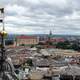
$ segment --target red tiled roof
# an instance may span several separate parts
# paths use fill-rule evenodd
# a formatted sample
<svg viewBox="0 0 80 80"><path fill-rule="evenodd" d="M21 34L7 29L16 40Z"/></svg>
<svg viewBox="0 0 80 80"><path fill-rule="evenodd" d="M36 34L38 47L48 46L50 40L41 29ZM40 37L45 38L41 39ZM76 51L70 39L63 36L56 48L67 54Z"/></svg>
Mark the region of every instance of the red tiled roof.
<svg viewBox="0 0 80 80"><path fill-rule="evenodd" d="M54 42L62 42L66 41L62 38L58 38L60 39L52 39L49 41Z"/></svg>
<svg viewBox="0 0 80 80"><path fill-rule="evenodd" d="M22 36L17 36L17 39L33 39L37 37L33 36L30 36L20 35Z"/></svg>

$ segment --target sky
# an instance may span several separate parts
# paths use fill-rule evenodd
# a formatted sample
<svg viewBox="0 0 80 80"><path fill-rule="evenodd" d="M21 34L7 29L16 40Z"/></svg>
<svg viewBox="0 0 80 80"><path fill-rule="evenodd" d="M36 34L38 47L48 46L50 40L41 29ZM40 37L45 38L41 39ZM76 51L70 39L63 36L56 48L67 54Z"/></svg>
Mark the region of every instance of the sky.
<svg viewBox="0 0 80 80"><path fill-rule="evenodd" d="M80 0L0 0L0 6L5 8L5 21L4 19L5 24L5 28L8 33L23 34L48 34L50 30L51 30L53 34L63 34L76 35L80 35ZM0 31L2 26L0 24Z"/></svg>

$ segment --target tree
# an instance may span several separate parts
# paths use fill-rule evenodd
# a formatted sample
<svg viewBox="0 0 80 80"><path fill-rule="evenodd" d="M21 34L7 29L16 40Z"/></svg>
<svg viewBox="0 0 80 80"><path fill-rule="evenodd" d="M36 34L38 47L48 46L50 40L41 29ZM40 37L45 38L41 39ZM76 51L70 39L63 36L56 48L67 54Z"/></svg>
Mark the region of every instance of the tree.
<svg viewBox="0 0 80 80"><path fill-rule="evenodd" d="M35 45L31 45L31 48L35 47L33 46Z"/></svg>
<svg viewBox="0 0 80 80"><path fill-rule="evenodd" d="M25 44L20 44L20 46L25 46Z"/></svg>
<svg viewBox="0 0 80 80"><path fill-rule="evenodd" d="M56 44L56 48L60 48L65 49L66 47L66 45L62 42L60 42Z"/></svg>
<svg viewBox="0 0 80 80"><path fill-rule="evenodd" d="M27 63L29 66L33 66L32 59L28 59L27 62Z"/></svg>
<svg viewBox="0 0 80 80"><path fill-rule="evenodd" d="M71 49L79 51L80 49L79 45L75 43L71 45Z"/></svg>
<svg viewBox="0 0 80 80"><path fill-rule="evenodd" d="M66 42L59 42L56 44L56 48L66 49L70 49L70 45L69 41L64 41Z"/></svg>

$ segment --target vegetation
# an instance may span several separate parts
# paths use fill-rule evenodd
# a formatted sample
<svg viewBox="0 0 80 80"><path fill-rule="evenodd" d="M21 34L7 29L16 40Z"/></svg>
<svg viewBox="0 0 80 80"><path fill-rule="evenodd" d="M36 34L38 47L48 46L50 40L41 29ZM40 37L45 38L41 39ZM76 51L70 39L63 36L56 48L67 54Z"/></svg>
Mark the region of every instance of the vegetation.
<svg viewBox="0 0 80 80"><path fill-rule="evenodd" d="M26 63L30 66L33 66L32 59L28 59Z"/></svg>
<svg viewBox="0 0 80 80"><path fill-rule="evenodd" d="M80 51L80 47L78 43L71 43L67 41L63 42L60 42L56 44L56 48L66 49L70 49L78 51Z"/></svg>
<svg viewBox="0 0 80 80"><path fill-rule="evenodd" d="M21 44L20 46L25 46L25 44Z"/></svg>
<svg viewBox="0 0 80 80"><path fill-rule="evenodd" d="M31 45L31 48L34 48L35 46L36 45Z"/></svg>
<svg viewBox="0 0 80 80"><path fill-rule="evenodd" d="M67 41L63 42L59 42L56 44L56 48L68 49L70 48L70 43Z"/></svg>

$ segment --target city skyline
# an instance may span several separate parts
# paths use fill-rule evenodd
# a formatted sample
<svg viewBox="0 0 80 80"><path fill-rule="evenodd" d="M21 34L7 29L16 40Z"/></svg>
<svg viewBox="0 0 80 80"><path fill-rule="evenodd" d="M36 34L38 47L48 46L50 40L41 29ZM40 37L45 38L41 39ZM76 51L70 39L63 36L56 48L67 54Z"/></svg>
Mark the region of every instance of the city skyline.
<svg viewBox="0 0 80 80"><path fill-rule="evenodd" d="M54 34L62 34L66 35L64 34L71 35L69 34L74 35L80 35L80 4L79 6L80 1L78 0L55 0L57 1L53 0L18 0L20 1L16 0L10 0L4 1L6 0L1 0L0 3L1 7L4 7L5 9L5 26L6 30L8 33L25 34L45 34L49 33L50 29ZM1 31L1 26L0 29Z"/></svg>

